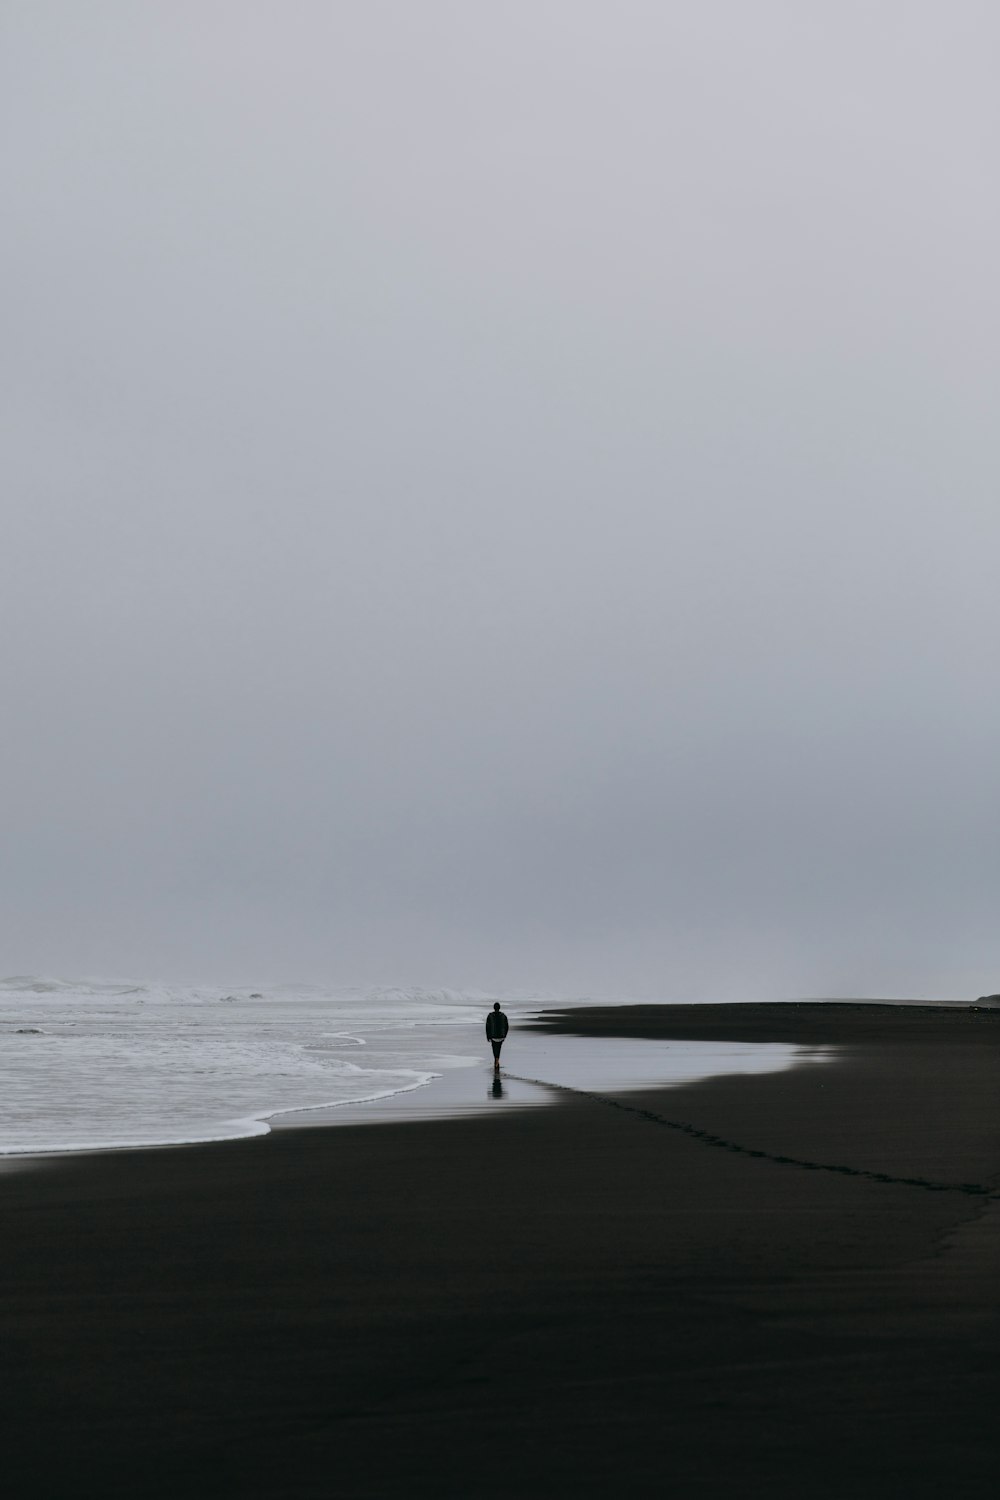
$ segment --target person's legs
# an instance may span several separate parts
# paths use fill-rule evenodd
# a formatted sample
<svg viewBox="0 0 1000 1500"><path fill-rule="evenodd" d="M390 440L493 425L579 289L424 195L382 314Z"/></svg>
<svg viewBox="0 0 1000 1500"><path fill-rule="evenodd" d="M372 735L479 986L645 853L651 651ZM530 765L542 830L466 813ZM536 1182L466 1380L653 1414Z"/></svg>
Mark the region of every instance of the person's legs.
<svg viewBox="0 0 1000 1500"><path fill-rule="evenodd" d="M500 1052L502 1044L502 1040L492 1040L491 1044L494 1058L494 1071L499 1072L499 1066Z"/></svg>

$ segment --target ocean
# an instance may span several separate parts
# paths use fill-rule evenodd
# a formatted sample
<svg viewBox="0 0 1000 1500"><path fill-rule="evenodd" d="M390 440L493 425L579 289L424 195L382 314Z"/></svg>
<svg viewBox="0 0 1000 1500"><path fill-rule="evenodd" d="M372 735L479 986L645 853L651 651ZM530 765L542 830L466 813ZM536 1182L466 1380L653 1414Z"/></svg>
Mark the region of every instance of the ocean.
<svg viewBox="0 0 1000 1500"><path fill-rule="evenodd" d="M524 1105L548 1103L554 1096L545 1084L587 1089L624 1089L734 1071L770 1071L794 1065L802 1051L794 1047L603 1041L548 1036L517 1027L542 1009L589 1002L554 996L509 996L417 989L333 989L304 985L220 987L19 976L0 980L0 1156L198 1143L265 1134L283 1120L307 1123L311 1111L324 1123L366 1119L390 1104L394 1117L482 1108L487 1097ZM512 1020L502 1091L492 1081L492 1062L484 1041L484 1016L497 997Z"/></svg>

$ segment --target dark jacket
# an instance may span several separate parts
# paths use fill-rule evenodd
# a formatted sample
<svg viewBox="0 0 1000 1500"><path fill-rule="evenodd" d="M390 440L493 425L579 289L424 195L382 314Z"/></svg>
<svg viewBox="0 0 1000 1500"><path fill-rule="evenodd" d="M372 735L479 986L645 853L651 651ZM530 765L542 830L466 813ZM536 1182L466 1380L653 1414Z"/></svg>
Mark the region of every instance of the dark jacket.
<svg viewBox="0 0 1000 1500"><path fill-rule="evenodd" d="M491 1011L486 1018L486 1036L488 1040L503 1040L507 1035L509 1028L508 1017L501 1011Z"/></svg>

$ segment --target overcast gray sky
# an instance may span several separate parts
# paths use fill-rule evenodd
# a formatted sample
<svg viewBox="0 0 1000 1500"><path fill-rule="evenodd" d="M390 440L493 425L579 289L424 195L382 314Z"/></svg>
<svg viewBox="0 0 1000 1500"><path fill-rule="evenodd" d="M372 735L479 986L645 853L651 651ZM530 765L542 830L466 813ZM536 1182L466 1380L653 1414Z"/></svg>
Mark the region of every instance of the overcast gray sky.
<svg viewBox="0 0 1000 1500"><path fill-rule="evenodd" d="M1 971L468 985L699 998L808 994L975 994L1000 988L1000 635L998 65L1000 13L990 0L169 0L0 0L3 546L0 550Z"/></svg>

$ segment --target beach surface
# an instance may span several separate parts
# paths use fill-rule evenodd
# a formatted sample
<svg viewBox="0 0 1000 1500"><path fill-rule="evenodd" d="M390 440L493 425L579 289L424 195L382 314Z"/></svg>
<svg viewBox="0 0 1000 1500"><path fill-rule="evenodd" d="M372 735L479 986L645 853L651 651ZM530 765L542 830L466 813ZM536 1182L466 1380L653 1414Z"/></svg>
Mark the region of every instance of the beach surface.
<svg viewBox="0 0 1000 1500"><path fill-rule="evenodd" d="M1000 1457L1000 1015L949 1008L809 1003L622 1007L553 1013L538 1024L551 1036L789 1043L816 1050L793 1069L614 1094L558 1089L551 1108L491 1107L484 1059L483 1107L457 1117L284 1128L262 1138L214 1145L15 1162L0 1172L0 1348L8 1493L26 1496L527 1496L669 1493L684 1497L993 1496ZM517 1033L503 1059L517 1075Z"/></svg>

